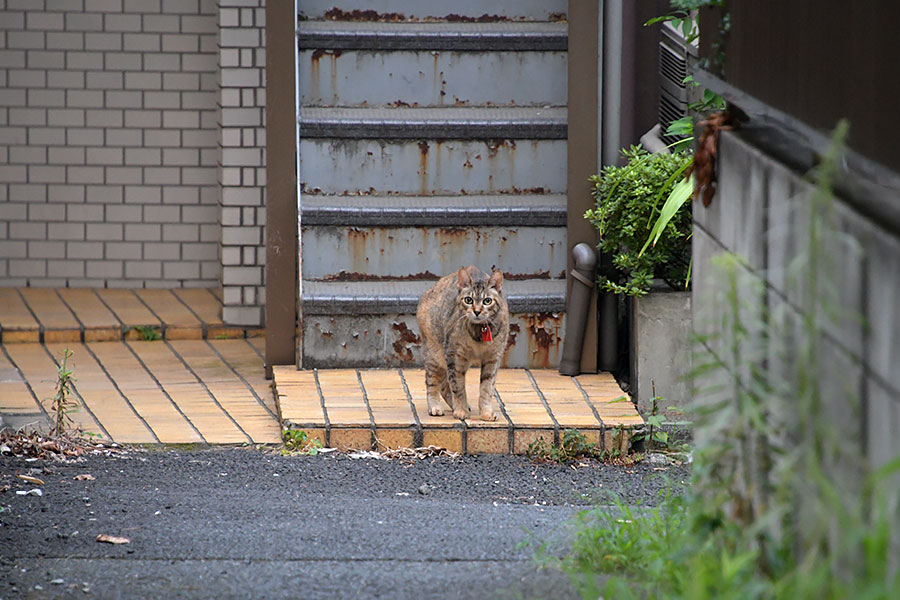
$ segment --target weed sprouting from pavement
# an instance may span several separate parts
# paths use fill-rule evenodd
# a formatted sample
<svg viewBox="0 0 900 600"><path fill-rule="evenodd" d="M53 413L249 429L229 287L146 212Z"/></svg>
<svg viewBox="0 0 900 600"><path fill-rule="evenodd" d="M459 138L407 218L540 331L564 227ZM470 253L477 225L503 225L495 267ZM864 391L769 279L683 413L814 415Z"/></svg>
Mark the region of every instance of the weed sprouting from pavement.
<svg viewBox="0 0 900 600"><path fill-rule="evenodd" d="M162 335L159 330L158 327L150 325L137 325L130 328L138 332L139 336L142 341L157 341L162 339Z"/></svg>
<svg viewBox="0 0 900 600"><path fill-rule="evenodd" d="M65 347L61 361L57 367L57 376L54 396L45 400L50 403L50 409L53 415L53 422L50 432L51 436L63 436L68 434L71 427L74 423L70 414L79 410L78 404L72 400L72 385L75 380L74 371L67 363L73 352Z"/></svg>
<svg viewBox="0 0 900 600"><path fill-rule="evenodd" d="M314 456L318 454L323 445L321 441L317 438L311 437L306 431L300 430L283 429L282 435L284 446L281 451L282 455L305 455Z"/></svg>

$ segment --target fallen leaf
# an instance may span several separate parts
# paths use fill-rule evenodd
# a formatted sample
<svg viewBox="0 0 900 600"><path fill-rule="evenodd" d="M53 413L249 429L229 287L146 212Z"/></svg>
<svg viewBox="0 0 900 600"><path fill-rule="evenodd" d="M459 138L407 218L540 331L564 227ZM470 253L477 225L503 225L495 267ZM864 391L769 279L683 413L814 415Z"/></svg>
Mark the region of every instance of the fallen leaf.
<svg viewBox="0 0 900 600"><path fill-rule="evenodd" d="M40 485L44 485L44 481L38 478L26 475L17 475L17 477L27 482L34 484Z"/></svg>
<svg viewBox="0 0 900 600"><path fill-rule="evenodd" d="M3 493L10 490L12 488L8 485L2 485L4 486L0 486L0 493Z"/></svg>
<svg viewBox="0 0 900 600"><path fill-rule="evenodd" d="M130 539L123 537L113 536L105 534L99 534L96 539L97 542L100 542L114 544L130 544Z"/></svg>
<svg viewBox="0 0 900 600"><path fill-rule="evenodd" d="M96 480L94 476L90 474L80 474L73 477L74 480L83 481L91 481Z"/></svg>

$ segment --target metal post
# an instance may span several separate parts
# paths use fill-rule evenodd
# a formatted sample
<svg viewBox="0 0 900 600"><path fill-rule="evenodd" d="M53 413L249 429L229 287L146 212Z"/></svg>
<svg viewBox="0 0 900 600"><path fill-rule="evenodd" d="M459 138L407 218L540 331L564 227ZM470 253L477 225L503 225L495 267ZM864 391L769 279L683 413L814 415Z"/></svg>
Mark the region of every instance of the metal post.
<svg viewBox="0 0 900 600"><path fill-rule="evenodd" d="M600 0L568 0L569 37L568 42L568 117L567 244L570 249L580 243L587 243L592 246L597 245L596 230L583 216L592 203L591 190L588 177L596 172L598 161L598 96L599 18ZM580 371L585 372L597 372L597 317L596 302L592 301L586 324ZM574 265L572 255L568 252L567 287L571 295L573 280L571 275Z"/></svg>
<svg viewBox="0 0 900 600"><path fill-rule="evenodd" d="M266 332L265 364L267 378L272 378L272 365L291 364L295 363L295 337L297 329L298 249L297 231L298 215L296 176L296 50L295 35L296 13L295 2L266 2L266 269L266 304L265 308Z"/></svg>

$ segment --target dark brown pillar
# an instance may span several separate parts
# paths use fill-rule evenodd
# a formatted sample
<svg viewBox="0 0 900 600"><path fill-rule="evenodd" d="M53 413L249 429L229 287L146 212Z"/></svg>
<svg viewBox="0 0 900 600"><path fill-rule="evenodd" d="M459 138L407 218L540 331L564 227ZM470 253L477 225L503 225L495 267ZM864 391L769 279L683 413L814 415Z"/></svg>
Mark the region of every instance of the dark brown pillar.
<svg viewBox="0 0 900 600"><path fill-rule="evenodd" d="M571 250L578 243L585 242L594 247L597 242L596 230L583 216L585 211L592 206L591 187L587 178L597 172L598 156L598 80L599 0L568 0L568 142L567 215L568 273L574 268ZM582 352L581 367L582 372L596 372L598 344L596 295L589 312ZM567 289L571 291L572 277L568 274Z"/></svg>
<svg viewBox="0 0 900 600"><path fill-rule="evenodd" d="M298 270L298 230L296 156L295 59L295 27L296 19L294 1L268 1L266 5L266 216L266 304L265 308L266 334L265 362L267 378L272 378L272 365L294 364L298 318L297 310Z"/></svg>

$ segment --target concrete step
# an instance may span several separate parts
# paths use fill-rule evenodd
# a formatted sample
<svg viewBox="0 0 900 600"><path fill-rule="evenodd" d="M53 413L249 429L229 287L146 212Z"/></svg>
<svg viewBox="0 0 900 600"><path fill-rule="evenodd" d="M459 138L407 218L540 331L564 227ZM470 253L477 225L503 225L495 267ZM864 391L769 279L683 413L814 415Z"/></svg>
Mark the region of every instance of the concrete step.
<svg viewBox="0 0 900 600"><path fill-rule="evenodd" d="M321 282L304 280L301 286L302 308L303 368L335 368L421 365L419 330L414 313L421 295L434 281ZM504 287L510 309L510 338L503 366L519 368L554 368L558 365L562 350L561 337L564 331L565 279L506 281Z"/></svg>
<svg viewBox="0 0 900 600"><path fill-rule="evenodd" d="M368 226L471 226L484 225L525 227L529 226L562 227L566 225L566 196L545 194L540 189L537 193L525 195L412 196L327 196L311 194L304 194L301 199L301 222L304 226L323 225Z"/></svg>
<svg viewBox="0 0 900 600"><path fill-rule="evenodd" d="M471 226L461 227L414 227L332 226L318 225L302 228L303 278L330 281L346 281L434 277L458 269L460 265L477 264L500 269L510 277L518 279L537 277L564 277L566 266L566 227Z"/></svg>
<svg viewBox="0 0 900 600"><path fill-rule="evenodd" d="M487 13L514 20L534 20L543 21L557 19L566 14L568 4L566 0L497 0L487 3L482 0L455 0L451 3L444 0L418 0L414 2L406 0L301 0L298 4L298 13L302 19L316 19L333 18L338 15L334 9L348 13L355 11L372 11L384 16L394 12L404 20L446 19L454 17L477 18ZM354 20L359 21L365 15L359 15Z"/></svg>
<svg viewBox="0 0 900 600"><path fill-rule="evenodd" d="M419 300L426 289L433 284L434 280L402 281L324 282L303 280L301 294L304 315L365 314L414 314ZM510 311L514 313L558 313L565 310L565 279L536 279L530 280L505 282L504 289Z"/></svg>
<svg viewBox="0 0 900 600"><path fill-rule="evenodd" d="M535 106L565 105L567 101L567 56L565 51L505 51L475 52L448 50L409 51L329 50L301 50L298 61L298 73L300 104L306 106L435 106L502 105Z"/></svg>
<svg viewBox="0 0 900 600"><path fill-rule="evenodd" d="M315 138L372 139L421 139L430 140L505 139L552 140L567 139L567 109L562 107L399 107L395 108L375 107L301 107L299 118L300 135L302 139Z"/></svg>
<svg viewBox="0 0 900 600"><path fill-rule="evenodd" d="M300 144L300 177L302 193L334 195L463 195L540 193L563 194L567 185L567 145L565 140L520 140L508 139L454 140L302 138Z"/></svg>
<svg viewBox="0 0 900 600"><path fill-rule="evenodd" d="M436 22L423 23L407 22L306 21L298 24L297 32L298 48L302 50L378 50L383 52L393 50L418 50L422 51L443 50L478 52L519 51L566 51L568 25L563 22L506 22L484 23Z"/></svg>

